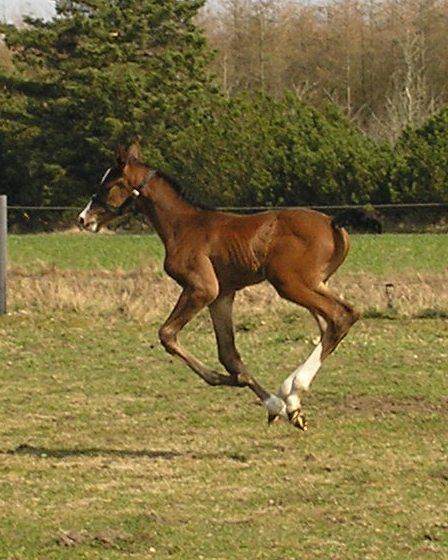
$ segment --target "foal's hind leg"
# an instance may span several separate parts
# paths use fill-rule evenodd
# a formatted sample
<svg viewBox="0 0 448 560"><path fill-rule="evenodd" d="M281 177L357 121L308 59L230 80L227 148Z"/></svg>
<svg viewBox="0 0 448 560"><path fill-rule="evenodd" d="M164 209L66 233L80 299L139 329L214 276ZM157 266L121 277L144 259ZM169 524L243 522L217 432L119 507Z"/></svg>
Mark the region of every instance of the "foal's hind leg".
<svg viewBox="0 0 448 560"><path fill-rule="evenodd" d="M359 320L360 314L354 307L343 299L334 294L325 284L321 284L316 291L322 295L332 300L338 304L340 310L335 321L329 322L322 337L324 358L333 352L346 335L353 324Z"/></svg>
<svg viewBox="0 0 448 560"><path fill-rule="evenodd" d="M347 303L334 295L322 284L312 289L298 279L291 280L289 277L288 281L272 282L281 296L310 310L317 321L321 332L321 339L307 360L288 377L282 384L277 394L286 401L288 417L295 426L306 430L306 423L301 411L300 395L308 390L323 361L336 347L359 317L358 313Z"/></svg>

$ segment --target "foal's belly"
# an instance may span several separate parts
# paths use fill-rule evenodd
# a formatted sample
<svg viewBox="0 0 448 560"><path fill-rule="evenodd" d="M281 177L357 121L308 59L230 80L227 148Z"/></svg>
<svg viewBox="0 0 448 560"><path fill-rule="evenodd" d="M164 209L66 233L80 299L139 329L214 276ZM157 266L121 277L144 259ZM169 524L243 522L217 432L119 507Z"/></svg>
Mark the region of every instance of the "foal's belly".
<svg viewBox="0 0 448 560"><path fill-rule="evenodd" d="M212 262L220 286L220 290L222 293L240 290L241 289L247 286L257 284L265 280L264 269L252 270L247 267L235 267L228 264L223 264L218 261Z"/></svg>

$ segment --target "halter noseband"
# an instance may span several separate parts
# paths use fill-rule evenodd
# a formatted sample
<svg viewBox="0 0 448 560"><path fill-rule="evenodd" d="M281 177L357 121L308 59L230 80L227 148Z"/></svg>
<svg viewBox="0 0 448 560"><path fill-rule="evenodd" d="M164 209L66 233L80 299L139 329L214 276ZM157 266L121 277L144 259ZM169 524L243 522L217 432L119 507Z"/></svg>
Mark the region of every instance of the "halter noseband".
<svg viewBox="0 0 448 560"><path fill-rule="evenodd" d="M125 211L137 198L141 196L141 192L157 174L159 170L153 170L148 172L143 181L133 188L131 194L125 199L121 205L116 207L110 205L106 202L102 200L99 194L97 193L92 196L91 201L93 202L115 216L121 216Z"/></svg>

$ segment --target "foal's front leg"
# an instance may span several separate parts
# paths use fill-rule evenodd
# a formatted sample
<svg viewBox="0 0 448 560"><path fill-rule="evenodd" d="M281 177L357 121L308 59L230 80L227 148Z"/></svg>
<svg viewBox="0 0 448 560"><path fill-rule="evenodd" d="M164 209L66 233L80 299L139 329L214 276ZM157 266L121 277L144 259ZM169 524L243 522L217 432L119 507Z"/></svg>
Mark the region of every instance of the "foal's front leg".
<svg viewBox="0 0 448 560"><path fill-rule="evenodd" d="M223 375L207 367L195 357L184 349L177 341L177 336L181 329L204 307L211 304L216 296L203 288L190 288L184 290L171 314L159 331L160 339L166 350L171 354L179 357L206 382L212 386L225 386L248 387L255 392L268 409L269 413L286 417L286 405L283 400L267 391L253 379L246 370L242 370L237 374ZM219 302L214 308L219 308Z"/></svg>
<svg viewBox="0 0 448 560"><path fill-rule="evenodd" d="M229 376L221 374L208 368L194 356L185 350L177 341L177 336L181 329L192 320L195 315L196 315L216 297L216 292L211 288L196 288L190 287L183 290L173 310L168 318L159 331L159 336L162 344L169 353L180 358L196 373L211 386L226 385L230 386L235 385L234 379Z"/></svg>
<svg viewBox="0 0 448 560"><path fill-rule="evenodd" d="M219 297L209 305L209 309L213 324L217 342L219 360L234 379L236 384L249 387L258 397L262 401L269 411L269 415L287 417L287 411L286 404L283 399L266 391L249 372L236 348L232 315L235 292Z"/></svg>

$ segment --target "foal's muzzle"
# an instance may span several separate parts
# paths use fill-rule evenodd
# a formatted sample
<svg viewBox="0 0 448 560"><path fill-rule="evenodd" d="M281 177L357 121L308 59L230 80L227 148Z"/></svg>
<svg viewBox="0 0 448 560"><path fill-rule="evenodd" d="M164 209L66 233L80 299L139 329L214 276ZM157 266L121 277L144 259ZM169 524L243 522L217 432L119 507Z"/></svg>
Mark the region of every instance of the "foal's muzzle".
<svg viewBox="0 0 448 560"><path fill-rule="evenodd" d="M78 227L82 230L90 231L94 233L98 232L100 228L100 224L95 220L91 220L93 221L86 222L84 218L80 217L78 219Z"/></svg>
<svg viewBox="0 0 448 560"><path fill-rule="evenodd" d="M96 213L92 213L91 208L92 202L91 200L80 214L79 214L77 222L79 228L83 230L87 230L91 231L95 233L99 230L100 226Z"/></svg>

